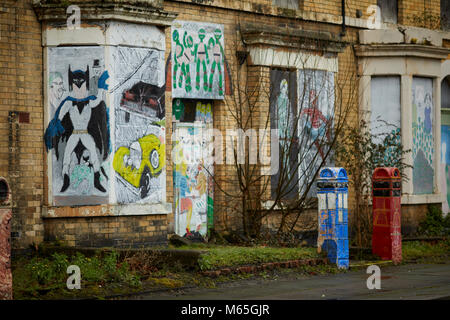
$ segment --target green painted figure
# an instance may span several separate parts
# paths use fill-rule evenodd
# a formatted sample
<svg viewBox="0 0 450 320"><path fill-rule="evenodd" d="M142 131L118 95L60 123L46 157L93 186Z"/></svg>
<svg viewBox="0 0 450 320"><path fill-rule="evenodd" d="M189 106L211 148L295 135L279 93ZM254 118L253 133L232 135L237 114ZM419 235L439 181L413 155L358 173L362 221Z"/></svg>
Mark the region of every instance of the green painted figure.
<svg viewBox="0 0 450 320"><path fill-rule="evenodd" d="M177 30L176 29L173 33L173 41L176 43L176 47L174 53L174 60L173 58L174 63L173 80L173 87L176 88L177 86L177 73L179 66L180 68L179 58L183 55L184 49L180 42L179 38L179 34Z"/></svg>
<svg viewBox="0 0 450 320"><path fill-rule="evenodd" d="M214 33L214 38L210 38L208 46L213 45L213 63L211 69L209 81L209 92L212 92L212 88L214 76L215 75L216 67L219 74L219 80L218 84L219 90L219 95L224 95L223 88L223 84L222 67L223 63L224 51L222 46L220 42L221 36L222 38L222 33L220 29L216 29Z"/></svg>
<svg viewBox="0 0 450 320"><path fill-rule="evenodd" d="M173 105L172 111L174 119L175 120L179 121L183 119L184 115L184 112L185 108L183 102L180 100L182 99L176 99Z"/></svg>
<svg viewBox="0 0 450 320"><path fill-rule="evenodd" d="M203 75L203 83L204 81L203 87L206 92L208 89L207 65L210 63L208 54L208 50L207 45L203 41L206 35L205 29L201 28L199 31L198 36L200 40L200 43L197 43L195 46L194 54L196 58L196 89L200 91L200 68L202 65Z"/></svg>
<svg viewBox="0 0 450 320"><path fill-rule="evenodd" d="M174 57L174 65L173 84L175 89L177 86L177 73L179 68L182 70L178 78L178 87L182 87L183 82L183 78L185 78L185 88L186 92L190 92L192 89L191 83L190 66L189 67L193 55L192 51L187 50L193 47L193 40L191 36L187 36L187 31L184 32L183 41L183 46L180 42L178 30L175 30L173 34L173 39L176 44L175 52Z"/></svg>

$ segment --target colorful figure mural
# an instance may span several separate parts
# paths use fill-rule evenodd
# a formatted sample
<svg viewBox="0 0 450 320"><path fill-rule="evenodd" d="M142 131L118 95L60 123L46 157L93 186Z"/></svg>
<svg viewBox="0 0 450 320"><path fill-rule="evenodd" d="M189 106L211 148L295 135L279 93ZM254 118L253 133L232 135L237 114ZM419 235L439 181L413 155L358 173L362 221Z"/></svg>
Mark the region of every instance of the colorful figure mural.
<svg viewBox="0 0 450 320"><path fill-rule="evenodd" d="M308 177L312 177L317 170L323 160L327 151L326 144L331 140L332 124L334 113L334 73L321 70L298 70L298 95L299 99L298 106L298 137L301 137L302 141L299 145L299 172L300 176L299 181L299 189L301 190L307 186L305 179ZM315 196L316 192L315 188L311 188L308 194L310 196ZM332 166L329 157L323 165Z"/></svg>
<svg viewBox="0 0 450 320"><path fill-rule="evenodd" d="M113 161L113 167L116 173L116 183L115 190L118 203L160 203L165 196L165 93L164 62L163 52L158 50L143 48L116 47L112 49L112 58L116 83L111 91L113 96L115 115L115 151Z"/></svg>
<svg viewBox="0 0 450 320"><path fill-rule="evenodd" d="M212 225L213 217L213 183L212 179L213 171L212 154L209 153L213 151L209 144L213 142L211 137L208 136L207 129L212 128L212 109L210 103L197 102L195 105L195 119L193 123L179 122L174 123L174 146L173 150L174 166L175 217L176 229L176 233L181 236L192 238L202 239L207 236L208 226ZM184 101L183 104L191 105L191 102Z"/></svg>
<svg viewBox="0 0 450 320"><path fill-rule="evenodd" d="M449 206L450 202L450 125L441 125L441 192L444 196L443 198L442 209L444 213L448 213L450 210Z"/></svg>
<svg viewBox="0 0 450 320"><path fill-rule="evenodd" d="M109 77L108 71L104 70L103 65L104 58L102 49L97 47L62 47L60 48L49 48L49 107L50 121L44 135L45 144L48 151L53 149L52 156L52 190L55 204L66 205L75 204L95 204L108 202L108 157L110 153L110 139L108 109L105 103L105 92L108 88L107 81ZM98 68L97 77L93 77L92 70ZM67 74L67 79L62 78L62 74ZM94 87L96 94L92 94Z"/></svg>
<svg viewBox="0 0 450 320"><path fill-rule="evenodd" d="M279 183L279 179L287 180L295 171L298 162L297 158L298 140L294 132L295 124L297 118L296 114L297 88L297 76L295 71L290 71L275 69L271 69L271 96L270 101L271 129L278 129L280 149L279 165L279 168L283 168L284 177L280 177L281 171L280 169L277 174L271 176L271 188L272 198L275 198ZM292 199L298 197L298 192L297 179L293 178L289 187L290 191L284 198Z"/></svg>
<svg viewBox="0 0 450 320"><path fill-rule="evenodd" d="M412 120L413 142L412 152L413 160L413 190L414 194L431 194L434 190L434 139L432 127L433 127L433 114L434 110L433 101L433 81L429 78L413 77L412 91L413 95L412 100Z"/></svg>
<svg viewBox="0 0 450 320"><path fill-rule="evenodd" d="M172 28L172 98L220 99L224 99L225 77L224 25L181 21L177 21ZM195 78L195 85L192 83Z"/></svg>

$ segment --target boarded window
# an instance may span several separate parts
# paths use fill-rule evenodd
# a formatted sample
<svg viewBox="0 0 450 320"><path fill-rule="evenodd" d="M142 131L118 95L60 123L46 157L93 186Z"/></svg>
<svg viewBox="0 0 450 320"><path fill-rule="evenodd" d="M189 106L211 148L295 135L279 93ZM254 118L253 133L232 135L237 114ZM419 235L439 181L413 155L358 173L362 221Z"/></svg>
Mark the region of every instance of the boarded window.
<svg viewBox="0 0 450 320"><path fill-rule="evenodd" d="M283 8L299 10L299 4L300 0L272 0L272 4L275 6Z"/></svg>
<svg viewBox="0 0 450 320"><path fill-rule="evenodd" d="M400 78L395 76L390 77L372 77L371 82L371 131L376 137L374 142L381 143L385 136L385 135L390 133L394 130L400 130Z"/></svg>
<svg viewBox="0 0 450 320"><path fill-rule="evenodd" d="M441 87L441 108L443 108L450 109L450 76L448 76L442 80Z"/></svg>
<svg viewBox="0 0 450 320"><path fill-rule="evenodd" d="M396 24L397 22L398 5L398 1L394 0L377 0L377 4L381 11L381 17L383 22L388 23L392 23Z"/></svg>
<svg viewBox="0 0 450 320"><path fill-rule="evenodd" d="M287 179L283 180L283 176L290 179L293 174L297 175L298 160L297 159L297 142L292 138L296 137L295 133L297 117L297 72L294 70L274 69L271 70L270 109L271 129L278 129L279 137L279 158L272 161L279 161L277 173L271 176L271 194L273 199L280 195L285 199L294 199L298 197L298 177L293 177L288 188L286 188L286 183ZM286 194L281 194L284 188L291 190Z"/></svg>
<svg viewBox="0 0 450 320"><path fill-rule="evenodd" d="M413 77L412 96L412 123L413 143L412 147L413 167L413 189L414 194L431 194L434 190L434 138L433 131L434 121L433 116L434 112L433 95L433 82L432 78Z"/></svg>
<svg viewBox="0 0 450 320"><path fill-rule="evenodd" d="M441 26L443 30L450 31L450 1L446 0L441 0Z"/></svg>

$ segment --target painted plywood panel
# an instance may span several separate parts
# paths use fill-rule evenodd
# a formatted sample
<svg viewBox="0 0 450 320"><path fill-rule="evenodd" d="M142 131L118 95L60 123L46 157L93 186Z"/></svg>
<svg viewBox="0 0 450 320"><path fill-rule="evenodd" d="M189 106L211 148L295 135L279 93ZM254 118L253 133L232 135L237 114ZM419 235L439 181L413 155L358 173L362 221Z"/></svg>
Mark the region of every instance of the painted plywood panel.
<svg viewBox="0 0 450 320"><path fill-rule="evenodd" d="M176 21L173 25L171 31L172 39L172 98L218 99L224 99L225 89L225 72L224 29L223 25L219 24L202 23L185 21Z"/></svg>
<svg viewBox="0 0 450 320"><path fill-rule="evenodd" d="M202 238L206 236L208 228L208 224L211 225L213 212L213 183L212 179L213 171L213 163L209 161L212 154L208 154L207 150L213 150L207 145L213 141L207 134L208 123L174 123L175 130L173 154L175 164L174 167L174 180L176 233L181 236L187 237Z"/></svg>
<svg viewBox="0 0 450 320"><path fill-rule="evenodd" d="M444 213L449 213L450 195L450 125L441 125L441 173L440 177L441 181L441 188L443 196L443 200L442 209Z"/></svg>
<svg viewBox="0 0 450 320"><path fill-rule="evenodd" d="M298 163L298 145L295 132L297 117L297 72L278 69L272 69L270 75L271 86L270 109L271 129L278 129L279 145L279 158L271 161L279 161L277 173L271 176L271 197L274 199L281 188L286 188L286 183L284 181L291 179L291 175L295 174L291 181L291 185L285 190L291 190L282 196L282 198L293 199L298 197L298 174L296 170ZM283 179L281 183L279 179Z"/></svg>
<svg viewBox="0 0 450 320"><path fill-rule="evenodd" d="M372 134L376 136L374 142L381 143L386 135L395 131L400 130L400 77L372 77L371 82L371 115L370 122Z"/></svg>
<svg viewBox="0 0 450 320"><path fill-rule="evenodd" d="M413 142L412 146L413 166L413 194L429 194L433 193L434 173L434 140L433 131L434 121L433 116L434 112L433 97L433 82L431 78L414 77L412 88L412 120Z"/></svg>
<svg viewBox="0 0 450 320"><path fill-rule="evenodd" d="M298 149L299 163L299 190L301 194L306 187L309 180L313 178L321 163L325 161L324 165L332 165L326 157L327 150L326 143L332 139L332 125L334 114L334 73L320 70L298 70L298 133L299 145ZM310 196L316 196L316 188L311 188L308 194Z"/></svg>
<svg viewBox="0 0 450 320"><path fill-rule="evenodd" d="M165 94L164 61L164 52L154 49L126 47L111 47L112 64L114 69L114 83L111 91L115 115L115 139L113 165L115 173L115 188L117 202L122 204L129 203L159 203L165 200Z"/></svg>
<svg viewBox="0 0 450 320"><path fill-rule="evenodd" d="M105 95L108 87L107 83L109 75L105 69L103 47L57 47L48 49L48 112L50 121L44 135L46 147L51 153L52 172L51 179L51 184L54 205L81 205L107 203L109 190L109 160L110 148L109 109L105 102Z"/></svg>

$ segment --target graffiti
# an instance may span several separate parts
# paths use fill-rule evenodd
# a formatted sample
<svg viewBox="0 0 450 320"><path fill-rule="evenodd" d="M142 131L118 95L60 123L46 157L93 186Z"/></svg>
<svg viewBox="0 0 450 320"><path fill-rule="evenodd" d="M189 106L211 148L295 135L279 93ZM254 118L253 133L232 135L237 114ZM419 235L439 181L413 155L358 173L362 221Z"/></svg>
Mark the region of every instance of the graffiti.
<svg viewBox="0 0 450 320"><path fill-rule="evenodd" d="M211 123L212 121L212 112L211 103L206 103L206 104L199 102L196 105L196 121L200 121L206 123Z"/></svg>
<svg viewBox="0 0 450 320"><path fill-rule="evenodd" d="M54 114L60 103L65 92L64 84L63 81L63 77L60 72L51 72L49 75L49 102L51 110L50 114Z"/></svg>
<svg viewBox="0 0 450 320"><path fill-rule="evenodd" d="M139 139L139 140L132 143L129 148L123 146L118 148L114 156L113 165L115 171L127 182L139 190L140 194L140 198L145 198L149 195L151 179L160 175L163 169L165 161L164 162L165 154L164 149L165 147L160 138L153 134L150 134Z"/></svg>
<svg viewBox="0 0 450 320"><path fill-rule="evenodd" d="M450 196L450 126L446 125L441 125L441 186L442 194L444 195L443 200L442 209L445 213L449 212Z"/></svg>
<svg viewBox="0 0 450 320"><path fill-rule="evenodd" d="M303 190L307 184L305 180L308 177L313 177L320 164L325 158L326 150L323 149L331 139L331 134L334 111L334 73L318 70L299 70L298 75L298 97L299 95L298 112L299 116L298 123L298 136L301 141L299 144L299 172L300 176L299 181L299 189ZM315 196L316 189L312 187L308 194L310 196ZM331 166L332 164L328 159L323 165Z"/></svg>
<svg viewBox="0 0 450 320"><path fill-rule="evenodd" d="M223 25L213 24L178 21L172 29L172 82L173 98L180 98L224 99L225 77L225 72L224 31Z"/></svg>
<svg viewBox="0 0 450 320"><path fill-rule="evenodd" d="M61 203L60 200L68 204L85 204L102 203L108 200L108 159L110 147L108 109L104 100L105 92L108 88L107 81L110 75L103 69L103 52L100 48L90 47L81 48L49 48L49 93L48 98L50 121L44 135L45 144L48 151L53 149L52 158L52 187L55 203ZM62 78L62 74L67 74L67 79Z"/></svg>
<svg viewBox="0 0 450 320"><path fill-rule="evenodd" d="M173 121L182 121L184 118L185 108L184 104L181 99L175 99L173 105L172 104L172 109Z"/></svg>
<svg viewBox="0 0 450 320"><path fill-rule="evenodd" d="M157 50L140 48L117 47L112 50L112 54L116 83L112 90L115 109L115 151L113 161L113 165L116 175L116 197L118 203L158 203L162 201L165 190L165 92L164 78L160 76L164 66L163 52Z"/></svg>
<svg viewBox="0 0 450 320"><path fill-rule="evenodd" d="M278 129L279 137L279 159L274 160L280 162L279 167L284 169L271 176L271 192L272 198L275 198L280 178L280 174L283 170L287 180L295 169L298 163L296 153L298 146L296 136L293 132L295 127L296 116L297 86L296 72L273 69L271 71L271 97L270 101L271 129ZM292 185L289 187L290 191L284 198L292 199L298 197L298 188L296 184L297 179L292 179Z"/></svg>
<svg viewBox="0 0 450 320"><path fill-rule="evenodd" d="M412 153L413 159L413 190L414 194L428 194L433 193L434 169L434 137L432 132L434 107L433 106L433 98L432 89L433 91L432 79L413 77L412 119L413 141Z"/></svg>
<svg viewBox="0 0 450 320"><path fill-rule="evenodd" d="M173 150L174 164L174 179L175 201L176 223L176 234L187 237L202 238L207 236L208 226L211 226L213 219L213 182L212 177L213 171L212 154L209 153L213 150L209 144L212 143L212 137L207 136L207 129L212 127L212 112L211 103L198 102L185 100L180 102L185 106L189 114L192 108L195 113L195 118L193 123L174 123L174 146Z"/></svg>

